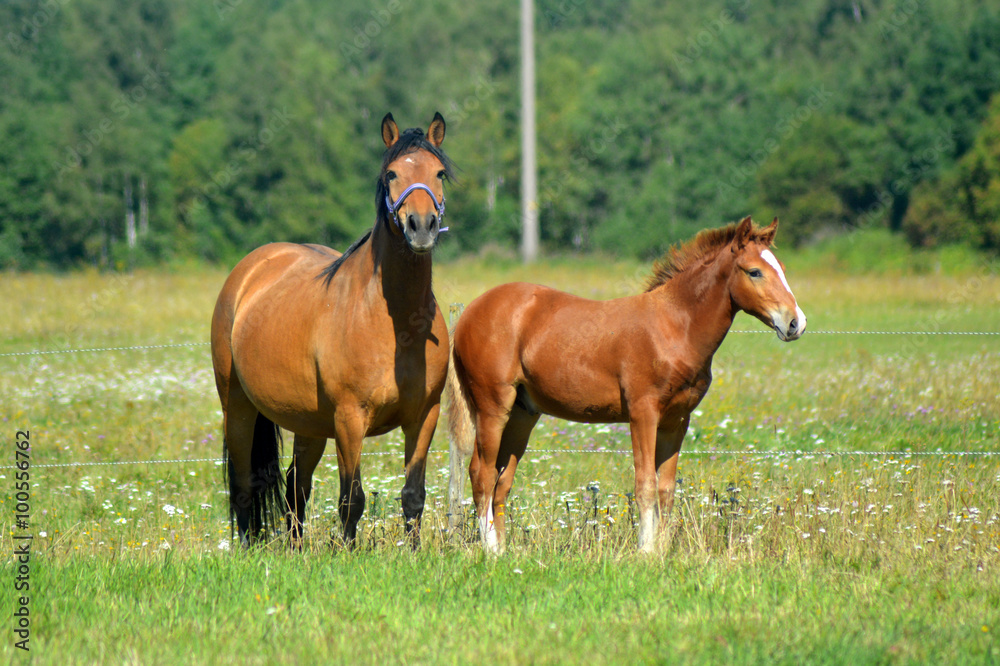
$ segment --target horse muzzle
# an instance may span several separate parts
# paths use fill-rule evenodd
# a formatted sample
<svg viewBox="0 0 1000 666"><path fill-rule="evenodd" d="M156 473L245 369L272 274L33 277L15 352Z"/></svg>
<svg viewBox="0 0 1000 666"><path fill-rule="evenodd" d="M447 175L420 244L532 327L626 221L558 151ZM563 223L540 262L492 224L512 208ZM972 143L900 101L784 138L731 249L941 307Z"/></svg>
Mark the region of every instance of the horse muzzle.
<svg viewBox="0 0 1000 666"><path fill-rule="evenodd" d="M794 312L786 311L777 312L772 315L772 327L775 331L779 339L786 342L795 340L801 337L804 333L806 329L807 321L805 314L797 305Z"/></svg>
<svg viewBox="0 0 1000 666"><path fill-rule="evenodd" d="M445 201L443 197L439 201L430 187L422 183L414 183L405 189L394 203L388 193L386 194L385 203L391 217L402 232L405 239L412 251L418 254L423 254L432 251L440 232L447 231L447 227L441 227L445 210ZM422 190L429 195L434 205L433 211L425 213L411 213L401 214L401 209L406 198L416 190Z"/></svg>
<svg viewBox="0 0 1000 666"><path fill-rule="evenodd" d="M435 245L439 234L439 227L438 216L433 212L422 215L418 214L408 214L403 224L403 234L406 241L413 252L420 254L430 252Z"/></svg>

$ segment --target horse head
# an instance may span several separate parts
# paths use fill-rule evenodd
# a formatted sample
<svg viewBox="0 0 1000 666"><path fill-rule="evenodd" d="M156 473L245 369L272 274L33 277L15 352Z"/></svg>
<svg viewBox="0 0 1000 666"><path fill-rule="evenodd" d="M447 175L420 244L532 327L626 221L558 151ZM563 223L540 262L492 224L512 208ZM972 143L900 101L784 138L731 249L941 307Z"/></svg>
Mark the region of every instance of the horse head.
<svg viewBox="0 0 1000 666"><path fill-rule="evenodd" d="M774 330L781 341L797 340L806 331L806 316L798 305L785 276L783 265L770 249L779 224L776 217L769 226L762 229L754 227L750 217L746 217L739 225L731 245L731 250L735 259L735 268L730 279L730 292L736 307L754 316Z"/></svg>
<svg viewBox="0 0 1000 666"><path fill-rule="evenodd" d="M446 124L440 113L436 113L426 133L417 127L400 132L390 112L382 120L381 133L386 149L378 184L376 201L380 221L388 222L392 232L404 239L407 245L414 253L423 254L432 250L440 232L446 230L441 225L445 209L443 183L453 175L450 162L440 148L445 136Z"/></svg>

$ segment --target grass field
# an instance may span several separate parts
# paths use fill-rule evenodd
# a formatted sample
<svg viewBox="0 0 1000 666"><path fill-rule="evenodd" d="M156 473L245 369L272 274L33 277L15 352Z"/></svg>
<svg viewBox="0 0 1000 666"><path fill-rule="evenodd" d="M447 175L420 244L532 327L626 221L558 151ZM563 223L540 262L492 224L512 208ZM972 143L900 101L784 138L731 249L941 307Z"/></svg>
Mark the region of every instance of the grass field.
<svg viewBox="0 0 1000 666"><path fill-rule="evenodd" d="M447 445L441 428L433 446L422 549L415 553L404 547L398 495L402 482L401 438L396 433L368 441L363 468L369 506L360 528L361 548L349 553L329 538L337 530L335 457L321 462L304 551L291 553L282 542L249 554L231 546L221 469L214 461L43 468L58 463L214 459L220 454L220 417L206 344L210 312L226 272L203 268L110 275L3 275L0 352L188 343L191 347L0 357L0 410L12 461L16 430L31 430L31 526L15 526L15 469L0 470L0 522L6 542L0 612L9 622L0 658L15 659L15 536L30 533L31 658L38 663L555 663L578 662L793 663L999 663L1000 655L1000 456L967 456L965 451L1000 451L1000 336L833 335L822 331L1000 331L1000 278L970 267L947 275L934 272L845 275L808 257L790 258L788 275L812 331L795 344L783 344L744 314L719 352L712 389L694 418L680 462L681 484L672 537L663 556L639 557L635 549L627 427L570 424L543 418L519 470L509 511L511 548L499 561L481 555L471 516L461 535L444 534ZM635 263L565 259L528 269L508 261L462 261L435 267L439 303L466 302L494 284L525 278L601 299L639 291L649 267Z"/></svg>

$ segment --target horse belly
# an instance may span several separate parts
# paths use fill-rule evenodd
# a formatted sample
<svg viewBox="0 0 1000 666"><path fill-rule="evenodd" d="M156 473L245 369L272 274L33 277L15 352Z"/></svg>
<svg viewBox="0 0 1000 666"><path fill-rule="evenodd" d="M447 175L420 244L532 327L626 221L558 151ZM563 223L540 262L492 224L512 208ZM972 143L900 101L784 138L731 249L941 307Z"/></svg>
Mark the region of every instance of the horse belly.
<svg viewBox="0 0 1000 666"><path fill-rule="evenodd" d="M526 381L525 386L531 399L546 413L557 417L580 422L622 422L628 420L623 405L620 378L616 361L616 351L607 336L589 334L556 319L545 333L526 336L521 343L521 367ZM574 331L575 338L565 335L565 331Z"/></svg>
<svg viewBox="0 0 1000 666"><path fill-rule="evenodd" d="M240 347L234 346L237 372L244 391L256 407L267 417L284 428L306 436L333 437L332 405L321 403L321 394L314 369L285 353L257 354L239 354ZM257 345L249 344L251 350Z"/></svg>
<svg viewBox="0 0 1000 666"><path fill-rule="evenodd" d="M629 420L624 414L619 383L611 377L596 376L592 374L564 370L552 372L548 374L537 374L525 383L525 390L530 401L537 411L568 420L585 423L612 422L623 422Z"/></svg>

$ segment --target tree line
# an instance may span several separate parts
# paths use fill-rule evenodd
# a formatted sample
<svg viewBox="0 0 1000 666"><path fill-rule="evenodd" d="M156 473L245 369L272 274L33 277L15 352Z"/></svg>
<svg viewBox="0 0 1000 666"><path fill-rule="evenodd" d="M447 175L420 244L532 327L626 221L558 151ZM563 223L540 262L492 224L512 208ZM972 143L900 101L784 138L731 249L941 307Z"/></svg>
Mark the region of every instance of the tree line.
<svg viewBox="0 0 1000 666"><path fill-rule="evenodd" d="M516 247L520 236L517 3L466 3L453 0L71 0L11 0L0 6L0 267L122 266L192 257L228 264L259 244L280 239L344 247L374 222L374 182L381 150L377 123L388 110L405 126L424 125L437 110L449 121L445 148L460 170L447 192L452 230L442 252L475 252L487 246ZM777 0L696 1L536 0L540 219L543 246L548 252L599 251L649 257L700 229L752 215L782 218L782 239L801 244L861 227L889 227L917 246L961 242L996 254L1000 245L1000 7L989 1Z"/></svg>

